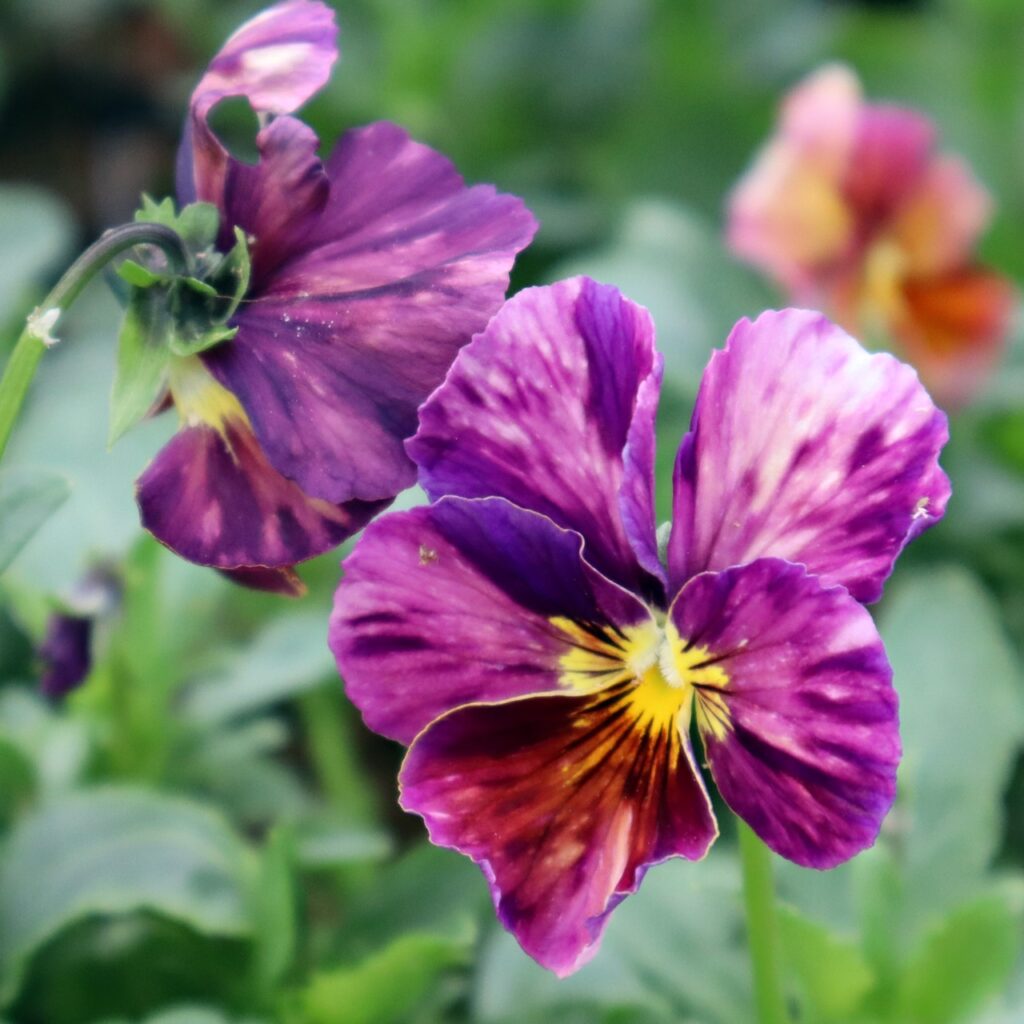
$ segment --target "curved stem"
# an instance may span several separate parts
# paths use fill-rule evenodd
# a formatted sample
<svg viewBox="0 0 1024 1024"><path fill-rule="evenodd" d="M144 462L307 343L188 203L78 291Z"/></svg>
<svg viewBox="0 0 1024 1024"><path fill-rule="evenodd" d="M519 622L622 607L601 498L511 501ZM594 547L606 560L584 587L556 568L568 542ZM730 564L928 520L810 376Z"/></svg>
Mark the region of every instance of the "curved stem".
<svg viewBox="0 0 1024 1024"><path fill-rule="evenodd" d="M752 964L755 1002L759 1024L790 1024L790 1017L782 990L778 950L774 887L770 851L742 820L737 820L749 948Z"/></svg>
<svg viewBox="0 0 1024 1024"><path fill-rule="evenodd" d="M31 315L9 358L0 381L0 458L2 458L12 430L43 352L55 342L50 333L60 315L71 305L97 273L119 254L140 244L155 245L163 250L175 271L188 274L191 269L191 258L179 235L169 227L153 223L132 223L108 231L79 256Z"/></svg>

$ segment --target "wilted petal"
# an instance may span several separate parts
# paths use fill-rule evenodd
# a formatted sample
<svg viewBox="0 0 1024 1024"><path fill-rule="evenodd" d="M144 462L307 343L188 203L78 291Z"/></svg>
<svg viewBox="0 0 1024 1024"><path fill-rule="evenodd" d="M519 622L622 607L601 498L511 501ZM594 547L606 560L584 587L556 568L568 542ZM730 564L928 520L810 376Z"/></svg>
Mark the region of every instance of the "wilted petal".
<svg viewBox="0 0 1024 1024"><path fill-rule="evenodd" d="M449 497L432 506L386 516L370 526L347 560L331 620L330 641L349 695L373 730L407 743L434 718L461 704L542 692L578 684L582 677L568 677L575 649L567 620L582 624L592 639L607 635L611 653L619 650L630 627L650 623L649 613L635 597L600 576L582 560L580 535L560 529L544 517L518 508L501 499L469 501ZM586 685L592 687L622 676L622 662L599 656L590 660Z"/></svg>
<svg viewBox="0 0 1024 1024"><path fill-rule="evenodd" d="M1007 336L1015 299L1015 291L1009 279L990 271L970 268L935 277L908 281L902 290L907 313L895 327L908 357L920 371L922 378L943 405L952 408L965 404L980 390L1000 356Z"/></svg>
<svg viewBox="0 0 1024 1024"><path fill-rule="evenodd" d="M137 493L143 526L174 551L190 561L223 569L247 571L256 568L285 568L331 549L362 527L385 503L350 503L340 507L306 496L296 484L283 477L269 464L245 423L236 419L227 419L218 428L204 424L185 427L162 449L138 480Z"/></svg>
<svg viewBox="0 0 1024 1024"><path fill-rule="evenodd" d="M718 834L705 790L695 770L689 743L675 716L647 716L636 698L636 684L623 684L589 696L534 696L496 705L465 706L438 720L422 733L410 749L400 776L402 806L423 816L433 842L459 850L478 862L489 882L499 918L535 960L560 975L569 974L595 955L609 912L638 886L647 866L674 855L700 859Z"/></svg>
<svg viewBox="0 0 1024 1024"><path fill-rule="evenodd" d="M403 449L403 440L416 430L416 408L442 380L458 349L483 327L502 302L515 254L530 241L537 224L518 198L497 193L490 185L467 188L447 159L413 141L397 126L380 123L345 134L328 163L331 196L312 232L233 319L240 331L234 341L206 352L206 365L240 400L271 463L310 494L333 502L389 498L415 481L415 470Z"/></svg>
<svg viewBox="0 0 1024 1024"><path fill-rule="evenodd" d="M765 556L805 563L810 571L847 586L859 601L876 600L904 543L942 517L951 487L937 460L948 435L945 417L934 405L912 369L886 354L868 354L856 341L819 314L800 310L763 313L754 323L743 319L736 325L724 350L713 354L700 389L690 431L680 449L676 464L673 526L668 549L670 572L675 588L700 571L722 569Z"/></svg>
<svg viewBox="0 0 1024 1024"><path fill-rule="evenodd" d="M873 843L893 799L900 751L896 697L885 652L869 614L841 587L826 587L798 565L764 558L749 565L696 577L682 591L669 613L679 635L690 648L699 648L719 675L716 684L696 690L696 715L714 779L724 799L774 851L796 863L815 868L833 867Z"/></svg>
<svg viewBox="0 0 1024 1024"><path fill-rule="evenodd" d="M582 277L547 287L527 289L511 299L472 344L460 354L446 380L420 411L420 430L406 447L420 468L420 481L432 497L451 493L473 498L497 494L584 535L587 561L618 582L642 593L658 587L648 573L660 573L655 553L653 499L654 418L662 364L653 346L654 328L648 313L613 289Z"/></svg>
<svg viewBox="0 0 1024 1024"><path fill-rule="evenodd" d="M256 138L261 160L255 165L232 161L226 172L222 202L223 216L220 244L226 251L234 244L233 227L240 227L251 239L252 278L250 284L250 295L258 294L274 269L295 252L315 229L318 216L326 203L330 189L327 175L317 154L319 142L314 132L302 122L290 117L279 117L259 132Z"/></svg>
<svg viewBox="0 0 1024 1024"><path fill-rule="evenodd" d="M219 204L231 158L208 125L208 117L215 104L228 97L244 96L257 113L291 114L323 86L337 57L337 30L332 9L316 0L287 0L265 10L241 26L214 57L192 95L189 115L178 159L178 195L182 204L198 199Z"/></svg>

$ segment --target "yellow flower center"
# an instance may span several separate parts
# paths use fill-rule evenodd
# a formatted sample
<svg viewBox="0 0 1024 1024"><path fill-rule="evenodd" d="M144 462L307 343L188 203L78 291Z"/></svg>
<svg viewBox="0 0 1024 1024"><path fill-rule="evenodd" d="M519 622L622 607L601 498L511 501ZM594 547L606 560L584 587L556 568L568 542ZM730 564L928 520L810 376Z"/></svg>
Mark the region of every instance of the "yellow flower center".
<svg viewBox="0 0 1024 1024"><path fill-rule="evenodd" d="M577 692L588 693L622 684L629 684L628 702L638 725L648 729L662 729L676 721L685 732L695 707L697 725L703 734L721 740L731 728L728 708L724 695L730 681L720 662L706 647L692 644L680 637L674 625L659 616L639 625L622 628L559 617L551 618L551 624L568 637L569 647L560 660L562 686Z"/></svg>

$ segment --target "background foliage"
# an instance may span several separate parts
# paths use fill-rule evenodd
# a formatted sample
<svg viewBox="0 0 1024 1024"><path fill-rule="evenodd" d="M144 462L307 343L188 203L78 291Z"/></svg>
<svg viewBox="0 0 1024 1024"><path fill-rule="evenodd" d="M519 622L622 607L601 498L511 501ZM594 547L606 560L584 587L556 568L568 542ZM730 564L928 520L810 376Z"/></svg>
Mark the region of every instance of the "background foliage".
<svg viewBox="0 0 1024 1024"><path fill-rule="evenodd" d="M420 825L395 811L397 748L368 734L344 699L325 642L326 615L338 574L335 553L304 568L311 595L299 603L243 592L212 573L179 562L139 532L131 483L172 425L151 420L108 452L105 433L118 309L97 287L61 332L66 342L46 358L0 483L0 659L0 1014L8 1024L320 1024L740 1022L750 1019L750 988L731 835L701 864L660 866L614 917L598 961L562 984L533 965L495 925L482 879L468 861L425 844ZM351 0L338 4L344 62L307 114L328 145L347 126L390 117L450 155L466 175L524 195L544 227L517 269L517 287L585 270L652 308L667 362L660 440L663 485L704 361L734 320L780 300L723 252L719 239L724 195L768 130L780 92L827 58L846 59L863 75L869 94L915 104L938 119L946 145L965 153L994 192L1000 213L982 254L1000 269L1024 277L1024 12L1017 0L856 4L726 0ZM897 674L906 751L898 803L876 848L827 875L779 864L787 987L800 1020L812 1024L1008 1024L1024 1020L1024 769L1024 336L1018 331L1005 365L979 404L957 418L946 462L956 493L947 520L908 552L877 615ZM129 217L142 190L165 195L185 99L207 57L257 3L198 0L7 0L0 16L0 354L52 276L101 228ZM98 630L99 658L87 685L59 707L38 697L35 648L50 613L95 563L111 562L123 581L122 602ZM243 109L224 110L222 127L243 149L252 131Z"/></svg>

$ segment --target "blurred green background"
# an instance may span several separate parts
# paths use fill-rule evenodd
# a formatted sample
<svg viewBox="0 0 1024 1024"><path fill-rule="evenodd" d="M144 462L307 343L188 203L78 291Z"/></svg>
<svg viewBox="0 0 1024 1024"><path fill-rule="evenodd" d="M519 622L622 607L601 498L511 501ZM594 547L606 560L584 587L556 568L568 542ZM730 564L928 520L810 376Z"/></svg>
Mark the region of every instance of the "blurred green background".
<svg viewBox="0 0 1024 1024"><path fill-rule="evenodd" d="M728 832L703 864L663 864L614 916L598 960L562 984L533 965L495 924L482 878L468 861L425 844L420 825L395 809L396 747L369 734L344 700L324 636L339 554L304 567L311 594L297 603L248 592L174 558L139 532L131 482L174 424L152 420L108 453L105 443L118 308L97 285L62 327L63 344L46 357L0 480L11 514L0 526L0 563L14 559L0 581L0 1018L8 1024L457 1024L743 1023L753 1018L733 837ZM582 271L615 284L653 310L667 364L660 439L660 512L667 513L668 470L705 360L736 319L782 300L725 254L720 242L724 195L768 132L784 89L828 58L846 59L863 77L868 95L914 104L937 119L945 146L965 154L995 196L998 213L981 255L1001 270L1024 279L1024 9L1018 0L856 4L726 0L358 0L338 5L343 58L329 86L304 112L328 147L346 127L389 117L452 157L465 176L523 195L543 226L515 273L516 288ZM798 1019L809 1024L1018 1024L1024 1020L1024 678L1024 337L1017 327L1005 363L978 404L956 418L945 464L955 485L948 519L907 552L877 613L900 691L905 752L898 802L875 849L827 875L778 864L786 987ZM190 0L3 0L0 20L0 354L52 279L102 228L129 219L141 193L168 194L176 140L192 84L226 35L261 5ZM35 649L47 620L90 566L112 562L124 583L121 603L97 628L98 661L87 685L58 707L38 697ZM222 112L222 129L244 148L248 119L236 106ZM60 509L30 538L44 511Z"/></svg>

